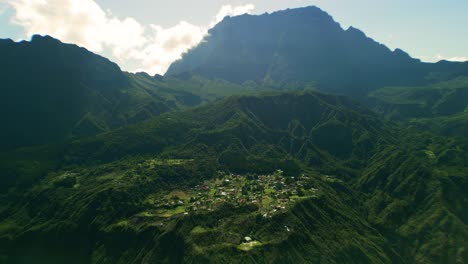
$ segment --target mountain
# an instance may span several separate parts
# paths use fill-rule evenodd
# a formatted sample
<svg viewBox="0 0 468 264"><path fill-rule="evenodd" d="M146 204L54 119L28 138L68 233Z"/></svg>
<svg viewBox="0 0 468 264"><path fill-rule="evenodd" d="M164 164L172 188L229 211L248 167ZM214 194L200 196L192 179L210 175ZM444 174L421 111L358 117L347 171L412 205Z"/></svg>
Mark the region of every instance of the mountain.
<svg viewBox="0 0 468 264"><path fill-rule="evenodd" d="M386 134L384 126L375 115L364 107L344 97L336 97L307 92L304 96L291 95L258 97L234 97L189 111L168 113L157 119L153 119L130 126L69 143L19 150L7 153L3 160L3 188L15 182L30 184L53 167L77 164L88 166L104 163L135 155L160 154L165 150L174 149L172 154L184 158L191 156L197 156L197 152L206 145L213 147L213 151L221 153L220 161L227 169L238 172L256 171L260 173L281 163L288 166L280 168L286 171L291 164L293 170L297 169L294 163L289 163L288 152L303 156L311 166L323 166L337 171L336 162L348 162L358 166L369 154L379 138ZM259 157L267 159L259 163L255 162ZM256 151L251 156L248 151L251 148ZM34 154L38 149L44 152L40 155ZM310 135L315 135L312 142ZM367 131L372 130L372 134Z"/></svg>
<svg viewBox="0 0 468 264"><path fill-rule="evenodd" d="M288 83L315 84L317 88L327 92L341 93L358 97L366 95L368 91L387 86L422 85L436 81L441 81L468 74L468 63L443 62L435 63L423 63L399 49L392 51L368 37L361 30L351 27L344 31L327 13L316 7L292 9L261 15L245 15L226 18L209 31L209 35L196 47L185 54L182 59L173 63L167 71L166 76L200 75L212 79L222 79L238 83L254 81L266 84L276 83L280 86Z"/></svg>
<svg viewBox="0 0 468 264"><path fill-rule="evenodd" d="M0 192L0 257L9 263L34 262L110 263L209 262L232 261L242 263L272 262L383 263L463 263L467 238L465 190L467 186L468 143L466 139L444 138L408 129L387 121L357 102L346 97L307 92L303 93L274 93L252 96L236 96L192 109L167 113L136 124L87 138L74 139L63 145L52 145L18 150L1 155L2 186L10 185Z"/></svg>
<svg viewBox="0 0 468 264"><path fill-rule="evenodd" d="M468 136L468 77L460 77L451 80L420 87L390 87L382 88L370 93L368 104L372 106L375 111L379 112L388 117L395 120L406 122L410 125L426 131L432 131L444 136Z"/></svg>
<svg viewBox="0 0 468 264"><path fill-rule="evenodd" d="M314 6L255 16L246 15L225 19L212 29L204 41L172 65L165 76L123 72L117 65L82 48L48 37L34 36L30 42L0 41L1 112L0 149L0 263L373 263L467 263L468 233L468 198L467 77L468 63L422 63L400 50L391 51L354 28L344 30L326 13Z"/></svg>
<svg viewBox="0 0 468 264"><path fill-rule="evenodd" d="M48 36L43 37L36 35L30 41L14 42L10 40L0 40L0 56L2 60L0 67L0 77L2 81L1 89L0 110L3 114L1 119L2 127L0 131L0 150L10 149L23 146L42 144L65 139L69 137L95 134L151 117L181 106L197 103L200 99L190 93L168 89L158 89L150 79L143 76L122 72L118 66L106 59L77 46L63 43Z"/></svg>
<svg viewBox="0 0 468 264"><path fill-rule="evenodd" d="M243 96L233 97L189 111L164 115L163 117L136 124L130 128L117 130L110 134L102 134L97 136L90 142L82 140L68 149L67 156L74 164L90 161L107 161L120 158L126 155L152 153L158 152L168 147L176 148L181 145L187 151L190 142L215 146L216 151L240 151L236 155L243 157L248 156L243 151L265 144L275 146L279 145L283 148L294 152L307 149L302 144L312 144L318 149L316 153L300 153L310 158L310 164L320 165L320 156L346 160L354 158L364 159L377 141L377 134L385 135L384 126L373 113L363 106L345 97L337 97L311 92L300 94L277 94L258 96ZM248 166L249 162L240 164L239 171L252 169L241 167ZM259 164L251 164L258 168ZM229 169L236 170L235 166ZM312 159L316 156L317 160Z"/></svg>

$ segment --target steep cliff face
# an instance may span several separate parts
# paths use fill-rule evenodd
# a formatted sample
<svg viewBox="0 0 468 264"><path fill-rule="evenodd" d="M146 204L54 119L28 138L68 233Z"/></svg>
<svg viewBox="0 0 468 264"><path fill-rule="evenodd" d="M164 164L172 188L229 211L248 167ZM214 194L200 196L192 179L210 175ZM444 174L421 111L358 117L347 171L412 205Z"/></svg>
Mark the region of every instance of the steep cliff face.
<svg viewBox="0 0 468 264"><path fill-rule="evenodd" d="M184 55L182 59L172 64L165 75L172 76L187 74L201 75L208 78L218 78L240 83L250 80L280 83L315 83L318 88L324 91L343 93L355 96L365 95L368 91L385 86L426 84L429 73L440 76L468 74L468 64L450 63L428 64L412 58L399 48L393 51L369 38L361 31L352 27L345 30L325 12L315 7L298 8L258 16L246 15L226 18L212 29L202 43Z"/></svg>

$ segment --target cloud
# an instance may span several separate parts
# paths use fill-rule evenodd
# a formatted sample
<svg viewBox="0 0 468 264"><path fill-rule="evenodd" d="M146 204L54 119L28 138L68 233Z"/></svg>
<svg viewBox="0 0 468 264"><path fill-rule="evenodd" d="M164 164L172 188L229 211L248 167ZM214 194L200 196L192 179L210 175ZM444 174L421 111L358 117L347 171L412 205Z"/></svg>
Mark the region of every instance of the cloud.
<svg viewBox="0 0 468 264"><path fill-rule="evenodd" d="M135 50L128 56L140 62L140 70L148 72L152 74L157 73L163 74L167 69L171 63L180 58L184 52L200 43L206 33L205 29L191 24L182 20L176 25L167 29L157 25L151 25L150 39L144 47L140 50Z"/></svg>
<svg viewBox="0 0 468 264"><path fill-rule="evenodd" d="M235 16L242 15L247 13L248 14L252 12L255 7L253 4L247 4L242 6L238 6L226 5L222 6L218 13L210 24L210 28L214 26L221 21L227 16Z"/></svg>
<svg viewBox="0 0 468 264"><path fill-rule="evenodd" d="M435 60L433 61L438 61L442 60L453 61L463 62L468 61L468 57L457 56L453 57L446 56L438 54L438 55L435 56Z"/></svg>
<svg viewBox="0 0 468 264"><path fill-rule="evenodd" d="M185 21L181 21L176 25L167 29L157 25L151 25L153 32L151 36L150 44L144 48L141 52L135 52L133 58L142 62L142 69L151 73L164 73L172 62L181 58L182 54L194 47L201 42L204 36L208 33L208 29L220 22L225 16L232 16L249 13L254 9L254 5L250 4L247 5L234 7L230 5L222 6L218 13L213 19L208 27L201 27L193 25Z"/></svg>
<svg viewBox="0 0 468 264"><path fill-rule="evenodd" d="M121 65L126 70L135 72L137 68L130 68L127 62L131 61L139 65L138 69L153 74L157 73L163 74L172 62L180 58L182 54L199 43L207 33L209 28L221 21L226 16L233 16L251 12L256 7L251 4L240 6L224 5L213 18L211 23L207 26L197 26L182 20L174 26L166 28L158 25L143 25L135 19L130 17L122 18L115 17L110 11L105 11L93 0L0 0L5 1L16 11L12 22L24 28L27 39L35 34L50 35L63 41L77 44L95 52L111 51L112 59Z"/></svg>
<svg viewBox="0 0 468 264"><path fill-rule="evenodd" d="M451 57L449 58L445 59L449 61L454 61L463 62L468 61L468 57Z"/></svg>
<svg viewBox="0 0 468 264"><path fill-rule="evenodd" d="M422 61L429 62L437 62L443 60L458 62L463 62L468 61L468 57L462 56L453 56L455 57L446 56L439 54L438 54L434 56L420 56L420 58Z"/></svg>
<svg viewBox="0 0 468 264"><path fill-rule="evenodd" d="M105 13L94 1L86 0L81 1L65 0L11 0L9 2L16 12L13 18L13 22L21 26L25 29L25 33L28 37L34 34L46 34L51 35L65 41L75 43L84 46L93 51L102 51L103 38L100 33L107 29L107 18Z"/></svg>

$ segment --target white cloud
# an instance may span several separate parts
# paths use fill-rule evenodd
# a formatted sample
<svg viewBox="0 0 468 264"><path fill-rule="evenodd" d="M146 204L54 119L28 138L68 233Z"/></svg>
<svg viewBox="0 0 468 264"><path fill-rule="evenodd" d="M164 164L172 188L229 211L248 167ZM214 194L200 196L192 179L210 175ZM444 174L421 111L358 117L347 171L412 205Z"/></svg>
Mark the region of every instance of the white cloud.
<svg viewBox="0 0 468 264"><path fill-rule="evenodd" d="M468 61L468 57L457 56L453 57L452 57L441 55L440 54L436 56L436 60L435 61L445 60L450 61L463 62Z"/></svg>
<svg viewBox="0 0 468 264"><path fill-rule="evenodd" d="M126 70L135 71L135 69L127 68L126 62L131 60L140 65L139 69L152 74L158 73L163 74L172 62L180 58L182 54L199 43L207 33L208 29L218 23L226 16L233 16L251 12L255 7L251 4L240 6L233 6L229 5L223 6L208 26L198 26L182 21L172 27L166 28L156 25L143 25L133 18L119 18L112 15L110 11L105 11L93 0L5 0L16 11L12 21L25 29L25 37L29 38L34 34L50 35L63 41L77 44L95 52L101 52L105 50L111 50L114 60Z"/></svg>
<svg viewBox="0 0 468 264"><path fill-rule="evenodd" d="M468 61L468 57L461 56L457 56L453 57L441 55L442 54L438 54L434 56L420 56L420 58L422 61L431 62L437 62L443 60L459 62L463 62Z"/></svg>
<svg viewBox="0 0 468 264"><path fill-rule="evenodd" d="M210 25L210 28L214 26L221 21L227 16L236 16L248 13L251 13L255 7L253 4L245 4L247 5L239 6L225 5L221 7L221 8Z"/></svg>
<svg viewBox="0 0 468 264"><path fill-rule="evenodd" d="M30 36L34 34L46 34L51 35L65 41L75 43L84 46L93 51L102 51L103 39L101 32L107 29L107 16L95 2L90 0L75 1L71 0L12 0L8 2L14 7L16 13L13 19L14 22L24 27L26 35Z"/></svg>
<svg viewBox="0 0 468 264"><path fill-rule="evenodd" d="M152 74L157 73L161 74L165 72L172 62L180 58L182 54L199 43L203 38L205 34L205 30L204 29L184 21L182 21L178 24L169 28L164 28L157 25L151 25L152 32L149 34L151 38L142 50L134 50L129 56L129 57L138 61L141 63L141 69Z"/></svg>
<svg viewBox="0 0 468 264"><path fill-rule="evenodd" d="M202 27L196 26L184 21L179 22L178 24L167 29L157 25L150 25L153 31L152 38L149 42L150 44L141 51L133 53L133 58L142 62L143 69L151 73L164 73L173 61L181 58L182 54L201 42L203 38L207 33L209 29L218 23L226 16L232 16L249 13L254 9L253 5L249 4L247 5L234 7L230 5L223 6L214 18L208 27Z"/></svg>
<svg viewBox="0 0 468 264"><path fill-rule="evenodd" d="M468 61L468 57L462 57L456 56L458 57L451 57L446 59L446 60L451 61L456 61L463 62Z"/></svg>

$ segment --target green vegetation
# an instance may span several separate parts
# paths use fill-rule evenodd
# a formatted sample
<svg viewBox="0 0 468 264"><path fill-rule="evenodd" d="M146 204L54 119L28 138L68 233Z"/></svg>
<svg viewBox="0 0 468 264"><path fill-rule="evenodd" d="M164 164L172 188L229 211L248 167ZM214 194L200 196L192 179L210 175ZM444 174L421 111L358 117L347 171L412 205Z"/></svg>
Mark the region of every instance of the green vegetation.
<svg viewBox="0 0 468 264"><path fill-rule="evenodd" d="M452 80L419 87L393 87L380 89L370 94L370 98L376 101L371 103L374 109L393 119L402 121L413 127L423 131L431 131L440 135L447 136L459 136L464 137L468 136L468 115L466 111L468 104L468 78L464 77L459 77Z"/></svg>
<svg viewBox="0 0 468 264"><path fill-rule="evenodd" d="M263 218L271 217L276 214L288 209L293 206L295 201L318 196L318 189L314 188L308 176L294 177L287 177L280 171L272 175L239 175L227 174L229 175L218 174L215 179L209 180L205 180L202 185L196 185L191 188L186 188L183 190L174 190L166 195L153 195L149 198L147 198L148 204L154 207L155 213L143 212L138 215L148 217L157 216L168 218L184 213L186 215L196 212L204 212L216 210L227 203L232 207L249 206L258 207L258 212Z"/></svg>
<svg viewBox="0 0 468 264"><path fill-rule="evenodd" d="M262 246L262 243L258 241L250 241L252 242L247 242L243 243L238 246L238 249L244 251L249 251L255 248L255 247Z"/></svg>
<svg viewBox="0 0 468 264"><path fill-rule="evenodd" d="M468 243L468 100L468 63L421 63L400 50L392 51L368 38L354 27L344 30L327 14L317 8L310 7L256 16L246 15L225 19L211 30L204 41L171 66L167 76L124 73L112 62L80 48L46 37L35 36L31 42L0 41L2 92L0 109L6 115L0 135L0 263L354 263L466 263ZM316 89L346 94L354 98L318 93Z"/></svg>
<svg viewBox="0 0 468 264"><path fill-rule="evenodd" d="M387 122L358 103L343 97L307 92L234 97L193 109L165 114L131 126L88 138L73 140L61 147L53 146L19 150L13 153L5 153L2 170L28 157L27 164L40 164L44 169L36 172L32 169L27 182L13 176L23 174L12 167L8 187L1 196L0 254L13 262L22 260L59 261L72 257L79 262L108 263L165 259L170 262L216 262L235 258L242 262L270 261L293 262L321 262L326 255L327 261L338 263L352 259L357 262L456 262L467 241L465 202L466 175L468 160L468 142L462 138L442 138ZM48 244L35 242L53 233ZM27 249L35 249L27 255L16 253ZM52 243L59 239L67 244ZM74 251L78 247L87 251Z"/></svg>
<svg viewBox="0 0 468 264"><path fill-rule="evenodd" d="M64 44L50 37L34 36L31 42L21 42L17 43L7 40L0 40L0 56L4 62L0 69L1 84L0 89L1 96L0 111L5 114L0 132L0 151L34 145L49 143L75 137L93 135L153 117L170 110L192 106L201 103L200 97L188 92L158 86L157 82L147 78L142 74L123 73L117 65L104 58L71 44Z"/></svg>

